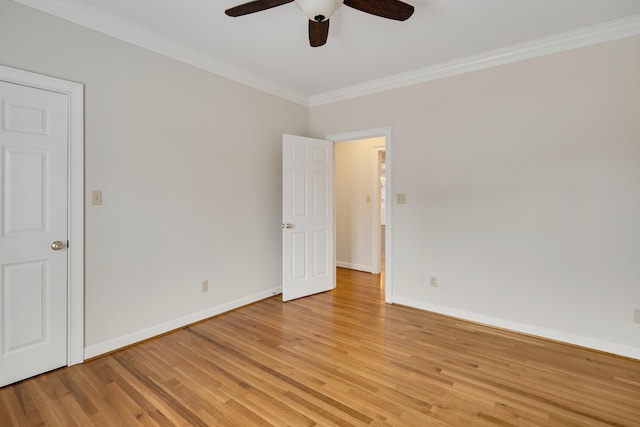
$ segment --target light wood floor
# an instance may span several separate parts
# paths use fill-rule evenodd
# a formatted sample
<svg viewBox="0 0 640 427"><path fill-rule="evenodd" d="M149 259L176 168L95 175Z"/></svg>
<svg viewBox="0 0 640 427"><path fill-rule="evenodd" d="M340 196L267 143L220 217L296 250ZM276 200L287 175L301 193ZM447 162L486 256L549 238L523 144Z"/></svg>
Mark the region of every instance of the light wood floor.
<svg viewBox="0 0 640 427"><path fill-rule="evenodd" d="M501 331L400 306L385 305L378 276L342 269L338 271L338 290L286 303L275 297L71 368L65 368L0 389L0 426L92 426L159 425L204 426L224 425L359 426L485 426L640 426L640 362Z"/></svg>

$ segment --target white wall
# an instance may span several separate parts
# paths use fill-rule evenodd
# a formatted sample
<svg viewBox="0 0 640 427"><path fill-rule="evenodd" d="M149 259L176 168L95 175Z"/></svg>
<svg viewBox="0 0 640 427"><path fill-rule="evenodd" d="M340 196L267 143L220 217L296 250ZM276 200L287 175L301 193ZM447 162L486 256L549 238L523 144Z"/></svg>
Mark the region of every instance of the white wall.
<svg viewBox="0 0 640 427"><path fill-rule="evenodd" d="M308 110L304 107L258 91L7 0L0 0L0 64L78 82L85 84L86 142L86 195L92 190L103 190L103 207L86 205L86 321L85 325L87 356L93 356L201 318L270 295L281 283L281 134L307 134ZM202 280L209 280L209 293L200 293Z"/></svg>
<svg viewBox="0 0 640 427"><path fill-rule="evenodd" d="M385 142L384 138L379 137L360 140L339 142L335 144L335 154L336 240L336 266L377 273L380 268L374 257L380 253L373 246L375 241L379 240L380 229L376 225L379 221L379 192L378 169L378 152L375 147L384 147Z"/></svg>
<svg viewBox="0 0 640 427"><path fill-rule="evenodd" d="M640 37L633 37L310 109L310 130L313 137L390 125L393 133L393 194L407 193L407 205L393 205L393 265L394 301L448 314L640 358L640 324L633 323L633 308L640 308ZM440 286L431 288L424 278L436 275Z"/></svg>

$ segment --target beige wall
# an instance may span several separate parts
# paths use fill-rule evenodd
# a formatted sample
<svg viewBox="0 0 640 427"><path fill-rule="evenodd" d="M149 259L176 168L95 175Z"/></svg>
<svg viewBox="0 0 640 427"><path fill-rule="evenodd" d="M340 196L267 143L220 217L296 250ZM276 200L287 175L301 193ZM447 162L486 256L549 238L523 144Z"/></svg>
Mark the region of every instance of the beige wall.
<svg viewBox="0 0 640 427"><path fill-rule="evenodd" d="M640 306L640 36L543 57L314 108L310 112L310 130L313 137L392 125L392 193L407 193L407 205L393 205L393 269L394 301L488 323L633 356L640 358L640 325L633 323L633 309ZM437 275L439 287L429 287L426 277Z"/></svg>
<svg viewBox="0 0 640 427"><path fill-rule="evenodd" d="M160 332L218 310L224 310L268 295L281 286L281 138L283 133L307 134L308 112L307 108L230 81L6 0L0 0L0 64L85 84L86 172L86 195L92 190L103 190L103 207L86 205L86 344L89 357ZM209 280L209 292L201 293L201 281Z"/></svg>

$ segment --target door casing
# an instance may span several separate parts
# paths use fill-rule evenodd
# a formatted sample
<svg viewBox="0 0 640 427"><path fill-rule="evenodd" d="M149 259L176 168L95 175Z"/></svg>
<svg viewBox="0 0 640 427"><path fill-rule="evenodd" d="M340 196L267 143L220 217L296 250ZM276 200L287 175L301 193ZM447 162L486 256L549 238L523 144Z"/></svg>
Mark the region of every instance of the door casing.
<svg viewBox="0 0 640 427"><path fill-rule="evenodd" d="M67 292L68 296L67 327L67 366L84 362L84 186L84 88L82 84L42 75L0 65L0 80L7 82L60 93L67 95L69 102L68 181L68 272Z"/></svg>

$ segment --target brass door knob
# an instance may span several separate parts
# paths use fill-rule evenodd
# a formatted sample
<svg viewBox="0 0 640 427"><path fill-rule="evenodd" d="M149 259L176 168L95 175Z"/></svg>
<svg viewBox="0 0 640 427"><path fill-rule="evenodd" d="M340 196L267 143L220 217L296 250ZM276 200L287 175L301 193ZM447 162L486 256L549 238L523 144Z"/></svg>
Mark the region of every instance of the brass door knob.
<svg viewBox="0 0 640 427"><path fill-rule="evenodd" d="M64 248L64 243L60 241L54 241L51 245L51 249L54 250L60 250Z"/></svg>

